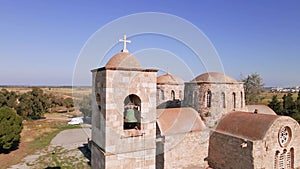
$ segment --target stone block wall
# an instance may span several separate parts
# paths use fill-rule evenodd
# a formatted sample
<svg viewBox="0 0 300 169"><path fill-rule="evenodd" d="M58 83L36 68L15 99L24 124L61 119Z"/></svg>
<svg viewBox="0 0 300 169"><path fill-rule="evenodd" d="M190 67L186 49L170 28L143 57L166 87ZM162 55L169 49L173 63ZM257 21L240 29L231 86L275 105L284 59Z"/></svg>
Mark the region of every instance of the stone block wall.
<svg viewBox="0 0 300 169"><path fill-rule="evenodd" d="M223 115L230 112L235 111L246 111L243 84L241 83L185 83L185 99L184 104L192 107L204 118L205 124L209 127L214 127ZM207 93L209 90L211 93L211 107L207 107ZM225 107L223 106L222 95L223 91L225 95ZM235 107L234 109L233 93L235 93Z"/></svg>
<svg viewBox="0 0 300 169"><path fill-rule="evenodd" d="M208 139L207 139L203 137L207 137L207 133L203 132L189 132L191 133L177 134L178 135L165 136L164 153L164 168L167 169L171 169L175 168L179 169L198 168L206 168L208 163L204 160L207 158L208 146Z"/></svg>
<svg viewBox="0 0 300 169"><path fill-rule="evenodd" d="M139 164L143 162L148 164L143 166L150 166L149 168L153 168L151 166L155 166L156 128L156 70L140 69L137 70L125 69L120 70L102 68L93 71L93 101L92 140L98 147L97 149L93 148L92 161L104 161L103 166L99 168L114 168L114 162L117 158L124 166L124 168L138 168L130 164L135 163ZM140 130L134 129L126 130L123 128L124 124L124 112L125 100L130 95L135 95L140 101L141 125ZM94 162L96 167L98 163ZM147 158L147 160L140 160Z"/></svg>
<svg viewBox="0 0 300 169"><path fill-rule="evenodd" d="M254 145L255 147L253 152L255 169L256 168L274 168L276 162L275 161L276 151L278 151L279 152L278 157L282 154L284 154L284 158L287 158L287 152L288 154L292 148L294 151L293 167L295 168L299 168L300 166L300 150L299 152L300 144L300 134L299 136L300 131L299 124L294 120L289 117L286 117L282 116L278 119L277 119L269 129L264 139L260 141L256 141ZM280 146L278 138L280 128L287 126L291 129L292 133L291 132L292 136L290 142L285 146ZM277 165L279 168L279 159L278 159ZM287 164L287 160L285 160L285 167Z"/></svg>
<svg viewBox="0 0 300 169"><path fill-rule="evenodd" d="M155 161L154 154L155 156L155 151L154 149L131 152L116 154L106 153L99 148L96 144L92 144L92 150L91 150L94 155L94 158L92 158L92 167L95 169L142 169L140 168L147 169L155 169Z"/></svg>
<svg viewBox="0 0 300 169"><path fill-rule="evenodd" d="M157 87L157 105L159 105L169 100L173 100L173 98L171 96L171 91L173 90L175 93L175 99L182 100L183 100L184 96L184 86L183 84L179 85L173 84L174 85L166 84L158 84ZM160 96L160 90L162 90L164 94L164 98L162 101L162 98Z"/></svg>
<svg viewBox="0 0 300 169"><path fill-rule="evenodd" d="M213 132L210 137L209 141L208 158L209 166L215 169L253 169L254 167L253 154L252 156L253 150L253 142L232 136L217 132Z"/></svg>

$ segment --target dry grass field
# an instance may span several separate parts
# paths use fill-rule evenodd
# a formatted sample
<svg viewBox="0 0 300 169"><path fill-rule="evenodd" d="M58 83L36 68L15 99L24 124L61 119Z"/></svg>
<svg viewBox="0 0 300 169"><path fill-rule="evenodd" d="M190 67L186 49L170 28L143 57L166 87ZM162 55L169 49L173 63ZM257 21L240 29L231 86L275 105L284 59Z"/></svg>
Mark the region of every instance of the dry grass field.
<svg viewBox="0 0 300 169"><path fill-rule="evenodd" d="M87 95L91 93L91 87L55 87L43 87L36 86L38 87L44 91L46 93L51 93L57 95L62 95L67 97L71 97L74 95ZM32 87L14 87L16 86L11 87L7 86L9 87L0 87L0 91L1 89L5 89L9 91L14 91L18 93L24 93L28 92L32 90Z"/></svg>
<svg viewBox="0 0 300 169"><path fill-rule="evenodd" d="M17 164L25 157L29 155L33 154L39 151L50 144L51 141L60 131L68 129L74 128L74 126L68 126L66 122L70 120L69 117L74 115L79 112L72 112L68 113L57 113L45 114L45 119L23 121L23 130L22 130L20 143L17 149L7 154L3 153L0 153L0 169L5 169L12 165ZM68 87L39 87L46 93L53 94L64 98L71 97L74 99L79 99L83 96L91 94L91 88L87 87L74 88ZM21 94L32 90L32 87L0 87L0 90L5 89L9 91L14 91ZM79 126L75 126L76 129Z"/></svg>
<svg viewBox="0 0 300 169"><path fill-rule="evenodd" d="M282 100L283 102L282 97L286 94L288 93L275 93L267 92L263 92L262 94L261 92L261 97L262 99L259 104L268 105L271 101L273 96L276 95L277 95L278 100L282 102ZM292 93L293 98L295 101L298 95L298 93Z"/></svg>

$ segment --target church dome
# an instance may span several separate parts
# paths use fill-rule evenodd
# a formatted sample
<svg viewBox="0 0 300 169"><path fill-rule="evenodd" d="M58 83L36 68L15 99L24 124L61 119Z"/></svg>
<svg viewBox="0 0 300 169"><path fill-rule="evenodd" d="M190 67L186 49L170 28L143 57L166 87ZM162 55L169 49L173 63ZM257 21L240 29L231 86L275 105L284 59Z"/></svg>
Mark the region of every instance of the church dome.
<svg viewBox="0 0 300 169"><path fill-rule="evenodd" d="M168 73L163 75L162 75L158 77L157 78L157 84L176 84L174 85L179 84L184 84L184 81L180 78L172 75Z"/></svg>
<svg viewBox="0 0 300 169"><path fill-rule="evenodd" d="M233 78L229 76L222 72L209 72L202 74L196 77L193 81L198 82L207 82L224 83L237 83L237 81Z"/></svg>
<svg viewBox="0 0 300 169"><path fill-rule="evenodd" d="M127 52L121 52L115 55L106 63L105 67L108 68L125 68L130 69L134 68L137 69L141 68L141 65L136 57L131 54Z"/></svg>

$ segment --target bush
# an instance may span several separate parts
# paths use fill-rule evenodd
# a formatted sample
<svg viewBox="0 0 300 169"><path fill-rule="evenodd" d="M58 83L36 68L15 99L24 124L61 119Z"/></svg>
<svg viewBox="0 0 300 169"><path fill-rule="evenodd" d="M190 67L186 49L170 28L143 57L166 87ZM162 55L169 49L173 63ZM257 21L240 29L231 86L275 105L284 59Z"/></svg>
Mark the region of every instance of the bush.
<svg viewBox="0 0 300 169"><path fill-rule="evenodd" d="M22 128L22 118L18 115L16 113L13 109L7 107L4 107L0 108L0 149L2 153L2 150L7 150L12 148L15 144L19 143L20 139L20 135Z"/></svg>

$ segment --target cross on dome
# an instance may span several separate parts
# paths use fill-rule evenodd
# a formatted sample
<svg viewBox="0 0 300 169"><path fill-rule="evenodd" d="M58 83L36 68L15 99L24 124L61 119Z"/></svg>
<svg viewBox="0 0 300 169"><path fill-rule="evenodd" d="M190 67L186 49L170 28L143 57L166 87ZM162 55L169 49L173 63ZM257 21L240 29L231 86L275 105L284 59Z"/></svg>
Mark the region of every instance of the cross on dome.
<svg viewBox="0 0 300 169"><path fill-rule="evenodd" d="M126 43L131 43L131 41L126 39L126 35L124 35L124 38L119 40L119 42L123 42L123 50L121 52L129 53L128 52L128 50L126 48Z"/></svg>

